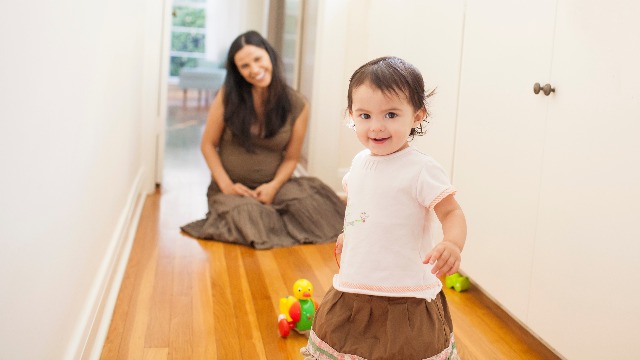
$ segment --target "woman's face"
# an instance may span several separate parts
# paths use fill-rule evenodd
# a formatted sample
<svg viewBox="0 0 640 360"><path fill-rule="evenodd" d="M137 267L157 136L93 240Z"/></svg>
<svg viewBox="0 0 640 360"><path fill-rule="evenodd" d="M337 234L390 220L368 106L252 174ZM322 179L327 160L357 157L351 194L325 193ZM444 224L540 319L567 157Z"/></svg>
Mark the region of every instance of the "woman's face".
<svg viewBox="0 0 640 360"><path fill-rule="evenodd" d="M265 49L252 45L246 45L236 53L234 57L234 61L240 73L244 78L248 82L255 87L262 88L268 87L272 78L272 63L268 53Z"/></svg>

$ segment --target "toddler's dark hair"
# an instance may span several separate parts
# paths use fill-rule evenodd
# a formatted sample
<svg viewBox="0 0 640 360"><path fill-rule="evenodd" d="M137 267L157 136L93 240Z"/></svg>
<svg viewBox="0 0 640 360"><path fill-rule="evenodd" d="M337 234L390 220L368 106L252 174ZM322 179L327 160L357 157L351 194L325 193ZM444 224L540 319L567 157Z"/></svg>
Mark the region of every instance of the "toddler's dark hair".
<svg viewBox="0 0 640 360"><path fill-rule="evenodd" d="M368 62L357 69L353 74L350 79L348 91L348 103L347 110L351 113L353 101L352 96L353 90L362 85L368 83L377 88L384 94L388 95L392 94L397 96L404 95L415 110L425 109L426 115L422 122L426 122L430 114L427 107L427 99L435 93L435 89L427 93L422 75L416 67L402 59L395 57L386 56L375 59ZM423 135L426 131L421 124L411 131L410 136L419 135Z"/></svg>

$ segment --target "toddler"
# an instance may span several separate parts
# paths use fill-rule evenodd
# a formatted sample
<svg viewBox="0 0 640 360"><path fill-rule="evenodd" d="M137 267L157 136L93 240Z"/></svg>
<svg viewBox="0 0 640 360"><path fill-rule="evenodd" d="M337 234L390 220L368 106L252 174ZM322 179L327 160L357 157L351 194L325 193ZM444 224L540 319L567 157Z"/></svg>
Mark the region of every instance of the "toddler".
<svg viewBox="0 0 640 360"><path fill-rule="evenodd" d="M434 93L426 93L422 75L414 66L397 57L383 57L368 62L355 71L350 80L348 91L348 110L358 139L367 148L355 156L350 169L343 179L343 186L347 194L347 207L344 223L344 232L337 238L336 253L340 255L340 268L316 315L307 346L301 351L309 359L459 359L454 341L452 321L439 277L458 271L466 235L466 222L461 208L454 197L455 191L444 169L432 158L409 145L408 139L423 133L422 124L428 116L425 100ZM445 238L433 247L432 227L438 223L434 216L439 220Z"/></svg>

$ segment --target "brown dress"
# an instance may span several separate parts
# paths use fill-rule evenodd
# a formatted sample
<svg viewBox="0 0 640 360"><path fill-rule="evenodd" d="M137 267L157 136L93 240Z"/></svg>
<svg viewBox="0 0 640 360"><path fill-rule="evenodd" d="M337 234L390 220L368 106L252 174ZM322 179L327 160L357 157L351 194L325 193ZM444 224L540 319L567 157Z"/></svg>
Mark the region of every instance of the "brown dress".
<svg viewBox="0 0 640 360"><path fill-rule="evenodd" d="M317 311L307 345L300 350L307 360L365 360L460 360L453 334L453 326L445 294L441 292L432 300L410 297L389 297L342 292L331 287L323 299Z"/></svg>
<svg viewBox="0 0 640 360"><path fill-rule="evenodd" d="M293 177L280 188L271 205L265 205L250 197L223 194L212 178L207 194L209 211L204 219L187 224L180 229L196 238L241 244L259 249L265 249L311 243L333 242L343 229L345 206L332 189L314 177ZM264 183L271 181L284 157L284 152L291 136L293 124L306 104L304 96L290 89L292 101L292 112L283 128L272 138L253 137L254 152L249 152L240 144L234 141L232 133L229 129L225 129L221 138L218 152L223 166L233 182L239 182L253 189Z"/></svg>

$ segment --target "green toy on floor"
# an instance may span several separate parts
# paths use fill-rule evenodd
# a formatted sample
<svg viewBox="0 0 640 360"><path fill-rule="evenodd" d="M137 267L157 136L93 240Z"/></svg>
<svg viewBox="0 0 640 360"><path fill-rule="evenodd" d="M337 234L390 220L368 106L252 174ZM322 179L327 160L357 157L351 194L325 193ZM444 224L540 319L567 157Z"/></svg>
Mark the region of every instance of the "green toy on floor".
<svg viewBox="0 0 640 360"><path fill-rule="evenodd" d="M454 274L446 276L445 281L445 286L448 288L454 288L458 292L464 291L469 289L470 285L470 281L469 281L468 277L460 275L459 273L454 273Z"/></svg>

